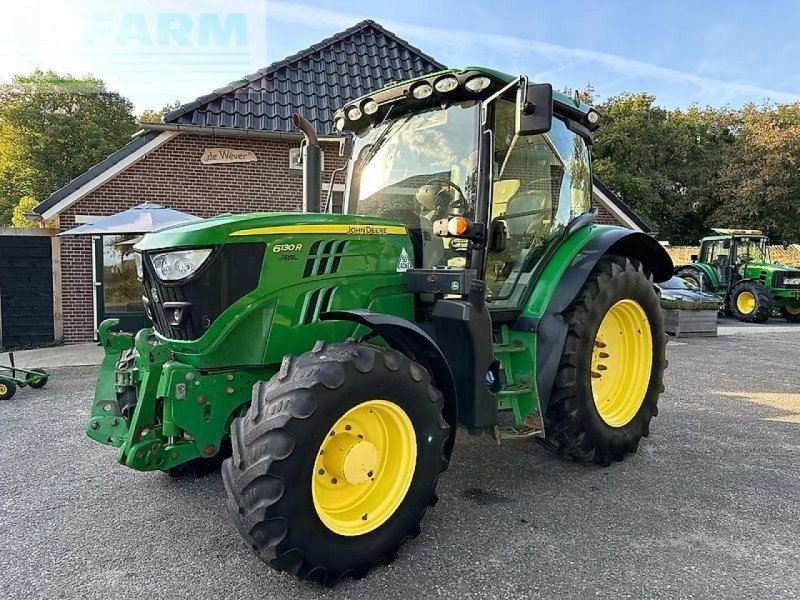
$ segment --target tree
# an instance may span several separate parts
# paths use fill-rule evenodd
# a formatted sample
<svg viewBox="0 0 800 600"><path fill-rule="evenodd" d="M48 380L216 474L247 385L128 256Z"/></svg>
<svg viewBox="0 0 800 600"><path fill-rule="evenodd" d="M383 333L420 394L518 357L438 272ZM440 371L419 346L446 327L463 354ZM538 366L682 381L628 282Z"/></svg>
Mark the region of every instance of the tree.
<svg viewBox="0 0 800 600"><path fill-rule="evenodd" d="M597 133L597 142L594 146L594 173L655 228L661 239L668 239L675 243L693 243L707 233L708 221L718 206L717 182L723 148L733 142L728 111L693 107L685 111L669 111L655 105L655 97L642 92L635 94L621 94L599 105L604 121Z"/></svg>
<svg viewBox="0 0 800 600"><path fill-rule="evenodd" d="M13 209L12 224L15 227L36 227L36 223L24 217L26 213L32 213L34 208L39 203L35 198L28 196L23 196Z"/></svg>
<svg viewBox="0 0 800 600"><path fill-rule="evenodd" d="M128 142L137 128L130 101L116 93L108 91L101 80L94 78L76 79L70 76L37 70L29 76L16 76L8 83L0 86L0 224L10 224L13 210L22 197L44 198Z"/></svg>
<svg viewBox="0 0 800 600"><path fill-rule="evenodd" d="M720 170L720 191L723 201L712 216L713 224L722 227L761 227L772 236L792 240L800 240L800 102L795 104L759 107L750 104L737 111L734 129L736 141L723 156L723 164Z"/></svg>
<svg viewBox="0 0 800 600"><path fill-rule="evenodd" d="M176 100L172 103L165 104L161 109L153 110L155 109L147 109L142 112L138 119L140 123L158 123L162 122L163 116L167 113L180 107L182 103L178 100Z"/></svg>

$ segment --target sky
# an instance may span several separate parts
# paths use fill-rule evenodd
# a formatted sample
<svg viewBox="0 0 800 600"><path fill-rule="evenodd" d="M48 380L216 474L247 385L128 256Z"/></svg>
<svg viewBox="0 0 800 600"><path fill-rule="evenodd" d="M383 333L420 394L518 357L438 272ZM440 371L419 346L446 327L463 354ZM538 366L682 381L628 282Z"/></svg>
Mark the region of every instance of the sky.
<svg viewBox="0 0 800 600"><path fill-rule="evenodd" d="M749 102L800 102L800 34L800 4L793 0L674 0L657 2L641 0L516 0L464 0L383 2L356 0L335 3L318 0L158 0L28 0L5 4L0 29L0 83L38 68L79 77L91 74L105 80L110 88L131 99L138 111L176 101L188 102L309 46L364 19L371 18L448 66L481 65L551 83L557 88L581 88L591 82L601 99L623 92L648 91L665 107L742 105Z"/></svg>

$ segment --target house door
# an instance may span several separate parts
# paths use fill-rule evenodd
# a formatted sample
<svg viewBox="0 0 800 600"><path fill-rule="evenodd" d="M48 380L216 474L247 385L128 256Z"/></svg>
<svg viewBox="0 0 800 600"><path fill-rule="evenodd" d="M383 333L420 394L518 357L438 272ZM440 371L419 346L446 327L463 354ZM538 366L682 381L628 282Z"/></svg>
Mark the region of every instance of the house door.
<svg viewBox="0 0 800 600"><path fill-rule="evenodd" d="M151 325L144 311L141 286L137 276L132 246L141 236L127 235L109 235L93 237L94 257L95 319L95 331L103 320L110 318L119 318L119 325L115 329L123 331L134 332Z"/></svg>

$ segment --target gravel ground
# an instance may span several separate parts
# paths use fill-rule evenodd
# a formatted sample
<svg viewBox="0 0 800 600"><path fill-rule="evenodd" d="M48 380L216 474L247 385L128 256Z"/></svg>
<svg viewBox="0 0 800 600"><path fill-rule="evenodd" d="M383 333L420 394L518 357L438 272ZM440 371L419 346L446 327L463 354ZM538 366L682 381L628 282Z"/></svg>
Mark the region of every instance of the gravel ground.
<svg viewBox="0 0 800 600"><path fill-rule="evenodd" d="M495 445L489 438L460 437L450 469L439 482L440 504L426 516L421 537L406 544L395 564L378 568L362 581L347 581L332 590L298 582L261 564L236 534L223 510L224 489L219 475L175 481L159 473L139 474L114 463L114 450L92 443L83 433L97 367L55 368L51 382L43 391L23 390L0 407L0 598L144 597L149 598L386 598L442 596L453 598L704 597L797 597L800 584L800 327L752 327L726 322L726 336L674 341L667 347L670 365L660 413L638 454L607 469L561 462L528 440Z"/></svg>

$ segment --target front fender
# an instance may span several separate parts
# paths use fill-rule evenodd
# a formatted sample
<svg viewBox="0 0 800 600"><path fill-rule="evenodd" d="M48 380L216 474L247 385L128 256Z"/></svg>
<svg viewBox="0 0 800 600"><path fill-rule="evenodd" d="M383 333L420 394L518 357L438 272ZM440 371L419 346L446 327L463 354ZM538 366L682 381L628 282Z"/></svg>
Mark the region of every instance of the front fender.
<svg viewBox="0 0 800 600"><path fill-rule="evenodd" d="M453 376L444 354L432 338L415 324L399 317L374 312L364 309L353 309L326 312L320 315L320 320L341 320L353 322L371 329L387 342L390 347L404 354L425 367L431 375L434 384L442 393L444 397L443 415L450 428L449 437L445 444L445 455L449 459L455 442L458 414L458 406L456 388Z"/></svg>

